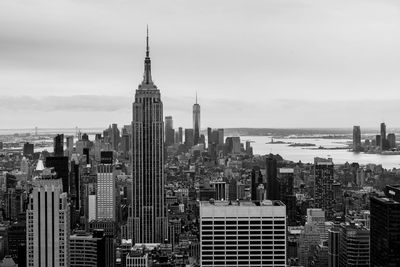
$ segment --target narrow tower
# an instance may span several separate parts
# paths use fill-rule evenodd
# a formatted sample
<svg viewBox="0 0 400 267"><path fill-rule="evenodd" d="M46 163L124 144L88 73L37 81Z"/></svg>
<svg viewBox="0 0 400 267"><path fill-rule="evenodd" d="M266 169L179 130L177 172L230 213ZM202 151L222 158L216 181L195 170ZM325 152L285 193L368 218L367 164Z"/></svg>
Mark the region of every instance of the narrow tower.
<svg viewBox="0 0 400 267"><path fill-rule="evenodd" d="M200 135L200 106L197 102L197 91L196 93L196 102L193 106L193 125L194 141L194 145L196 145L199 143Z"/></svg>
<svg viewBox="0 0 400 267"><path fill-rule="evenodd" d="M164 203L164 155L163 150L164 136L163 105L161 99L160 92L152 80L151 73L151 62L149 54L149 38L147 29L146 55L144 63L145 67L143 80L136 91L135 98L133 105L132 138L131 146L132 150L132 171L133 183L132 212L134 232L134 243L161 243L167 236L167 221Z"/></svg>

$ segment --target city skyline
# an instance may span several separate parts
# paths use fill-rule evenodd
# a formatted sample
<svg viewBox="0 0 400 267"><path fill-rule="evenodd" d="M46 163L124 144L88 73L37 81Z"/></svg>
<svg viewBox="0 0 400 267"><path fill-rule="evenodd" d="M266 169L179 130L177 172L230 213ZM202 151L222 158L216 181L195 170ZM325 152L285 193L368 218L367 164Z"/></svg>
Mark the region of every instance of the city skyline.
<svg viewBox="0 0 400 267"><path fill-rule="evenodd" d="M168 5L161 2L143 3L120 2L116 4L89 1L81 2L63 1L56 6L47 0L40 0L36 6L5 0L0 5L0 23L12 27L1 27L0 95L3 100L0 124L5 128L46 127L100 127L115 121L118 125L129 124L129 109L141 68L142 37L148 22L153 40L153 56L158 59L153 69L158 79L154 82L163 84L165 115L173 116L177 126L190 127L192 123L190 114L197 90L202 111L202 125L213 127L258 127L263 128L318 127L344 127L354 125L369 127L385 120L389 125L400 125L395 115L399 112L397 88L400 83L397 73L400 68L398 61L398 39L394 33L399 20L397 4L392 1L347 3L340 1L321 3L314 1L257 1L245 6L240 0L217 4L174 1Z"/></svg>

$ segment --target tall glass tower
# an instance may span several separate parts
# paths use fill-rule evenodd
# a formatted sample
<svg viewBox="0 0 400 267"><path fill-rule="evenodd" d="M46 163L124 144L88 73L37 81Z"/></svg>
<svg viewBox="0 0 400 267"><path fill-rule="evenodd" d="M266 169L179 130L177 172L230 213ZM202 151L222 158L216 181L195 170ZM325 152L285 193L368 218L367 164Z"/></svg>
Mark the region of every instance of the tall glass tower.
<svg viewBox="0 0 400 267"><path fill-rule="evenodd" d="M164 137L163 106L161 99L160 92L152 80L151 73L151 61L149 55L149 39L147 30L147 38L145 64L143 80L136 91L135 98L133 105L132 138L131 146L132 150L132 160L131 164L133 181L132 214L134 232L133 237L135 243L161 243L167 236L167 231L168 227L167 222L166 212L164 204L164 157L163 149Z"/></svg>
<svg viewBox="0 0 400 267"><path fill-rule="evenodd" d="M197 92L196 94L196 102L193 106L193 128L194 136L193 141L194 139L194 145L196 145L199 143L200 135L200 106L197 102Z"/></svg>

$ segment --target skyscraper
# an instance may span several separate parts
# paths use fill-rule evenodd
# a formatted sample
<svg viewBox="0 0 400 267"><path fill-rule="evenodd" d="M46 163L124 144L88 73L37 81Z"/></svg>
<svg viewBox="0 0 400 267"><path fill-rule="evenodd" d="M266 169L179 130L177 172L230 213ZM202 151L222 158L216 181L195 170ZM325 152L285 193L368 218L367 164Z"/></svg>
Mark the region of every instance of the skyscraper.
<svg viewBox="0 0 400 267"><path fill-rule="evenodd" d="M314 174L315 178L314 185L314 199L316 208L322 208L325 212L327 218L330 219L333 214L333 194L332 187L334 179L334 165L331 159L315 158L314 169Z"/></svg>
<svg viewBox="0 0 400 267"><path fill-rule="evenodd" d="M117 124L112 124L111 136L110 137L111 142L113 150L118 151L118 146L120 142L120 132L118 128Z"/></svg>
<svg viewBox="0 0 400 267"><path fill-rule="evenodd" d="M396 148L396 137L394 133L389 133L387 136L387 138L388 148L391 149Z"/></svg>
<svg viewBox="0 0 400 267"><path fill-rule="evenodd" d="M260 168L258 166L254 166L251 173L251 200L256 203L260 203L262 201L266 199L266 193L267 183L265 177L262 176Z"/></svg>
<svg viewBox="0 0 400 267"><path fill-rule="evenodd" d="M400 266L400 229L399 225L400 219L400 186L387 186L385 191L386 197L372 197L370 200L370 242L371 246L370 255L370 262L371 266Z"/></svg>
<svg viewBox="0 0 400 267"><path fill-rule="evenodd" d="M33 156L34 152L34 144L31 144L27 142L23 146L23 155L27 157L29 156Z"/></svg>
<svg viewBox="0 0 400 267"><path fill-rule="evenodd" d="M339 259L340 239L340 232L339 228L333 228L328 230L328 267L338 267L339 265Z"/></svg>
<svg viewBox="0 0 400 267"><path fill-rule="evenodd" d="M277 160L270 153L270 155L266 157L266 170L267 190L267 199L271 200L275 200L279 199L279 183L277 179Z"/></svg>
<svg viewBox="0 0 400 267"><path fill-rule="evenodd" d="M53 142L54 148L54 156L64 156L64 136L63 134L59 134L54 137L54 144Z"/></svg>
<svg viewBox="0 0 400 267"><path fill-rule="evenodd" d="M116 196L115 179L113 169L113 164L99 164L97 167L97 184L96 182L97 187L96 206L96 220L105 220L116 221Z"/></svg>
<svg viewBox="0 0 400 267"><path fill-rule="evenodd" d="M180 127L178 129L178 138L177 142L181 144L183 143L183 129L184 128Z"/></svg>
<svg viewBox="0 0 400 267"><path fill-rule="evenodd" d="M193 137L194 139L193 129L185 129L185 145L187 148L191 148L194 144L194 142Z"/></svg>
<svg viewBox="0 0 400 267"><path fill-rule="evenodd" d="M151 62L149 54L149 38L147 33L146 57L144 62L145 67L143 80L136 91L133 107L132 134L132 173L133 181L132 186L133 192L132 205L134 229L134 243L153 243L162 242L167 236L168 221L167 221L164 201L164 137L163 106L159 89L152 81L151 72Z"/></svg>
<svg viewBox="0 0 400 267"><path fill-rule="evenodd" d="M279 168L278 171L279 195L278 199L282 201L285 205L286 207L286 211L288 219L287 224L290 225L295 225L296 217L296 197L293 193L294 173L294 169L292 168Z"/></svg>
<svg viewBox="0 0 400 267"><path fill-rule="evenodd" d="M197 92L196 94L196 102L193 106L193 123L194 141L194 145L196 145L199 143L200 133L200 106L197 102Z"/></svg>
<svg viewBox="0 0 400 267"><path fill-rule="evenodd" d="M339 259L339 266L350 266L369 267L370 265L369 257L370 247L370 233L368 229L361 225L357 225L353 223L342 223L340 226L340 236Z"/></svg>
<svg viewBox="0 0 400 267"><path fill-rule="evenodd" d="M30 194L27 211L27 235L26 239L27 245L27 266L69 266L69 230L70 232L69 213L70 209L67 200L67 193L63 192L61 179L56 179L54 173L49 169L44 169L41 177L37 177L34 181L34 185L32 193Z"/></svg>
<svg viewBox="0 0 400 267"><path fill-rule="evenodd" d="M380 126L380 137L381 135L380 141L380 145L379 143L381 150L385 150L386 148L386 127L385 123L381 123Z"/></svg>
<svg viewBox="0 0 400 267"><path fill-rule="evenodd" d="M353 126L353 151L357 151L357 152L361 150L361 133L360 126Z"/></svg>
<svg viewBox="0 0 400 267"><path fill-rule="evenodd" d="M165 144L168 146L173 145L175 142L175 132L173 126L173 120L172 116L166 116L165 119Z"/></svg>

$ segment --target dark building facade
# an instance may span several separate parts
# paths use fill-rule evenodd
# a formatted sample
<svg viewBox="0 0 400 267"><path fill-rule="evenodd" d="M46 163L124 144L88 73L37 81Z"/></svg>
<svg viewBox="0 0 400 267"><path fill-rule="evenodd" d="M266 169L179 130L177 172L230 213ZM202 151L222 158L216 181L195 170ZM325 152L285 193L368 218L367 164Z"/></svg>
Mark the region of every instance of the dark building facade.
<svg viewBox="0 0 400 267"><path fill-rule="evenodd" d="M260 168L258 166L254 166L251 173L251 200L255 202L255 203L259 203L265 199L266 199L266 193L267 183L265 179L262 175Z"/></svg>
<svg viewBox="0 0 400 267"><path fill-rule="evenodd" d="M172 116L166 116L165 119L165 144L168 146L173 145L175 142L175 131L173 127L173 120Z"/></svg>
<svg viewBox="0 0 400 267"><path fill-rule="evenodd" d="M193 137L194 139L193 129L185 129L185 145L187 148L191 148L194 144L194 140Z"/></svg>
<svg viewBox="0 0 400 267"><path fill-rule="evenodd" d="M353 126L353 151L361 151L362 148L361 143L361 131L360 126Z"/></svg>
<svg viewBox="0 0 400 267"><path fill-rule="evenodd" d="M333 215L333 192L332 187L334 179L334 165L331 159L315 158L314 161L314 175L315 179L314 184L314 195L315 207L323 209L325 213L327 219L331 219Z"/></svg>
<svg viewBox="0 0 400 267"><path fill-rule="evenodd" d="M380 267L387 266L400 266L400 186L387 186L385 190L386 197L381 198L379 197L372 197L370 200L370 243L371 241L370 256L371 266L376 266Z"/></svg>
<svg viewBox="0 0 400 267"><path fill-rule="evenodd" d="M69 194L70 181L69 176L68 157L60 156L54 156L52 157L46 157L45 163L45 167L48 168L53 168L57 175L57 178L62 179L63 188L63 192L68 192Z"/></svg>
<svg viewBox="0 0 400 267"><path fill-rule="evenodd" d="M29 143L25 143L23 146L23 156L28 157L32 157L34 153L34 144Z"/></svg>
<svg viewBox="0 0 400 267"><path fill-rule="evenodd" d="M268 155L266 159L266 169L267 189L267 199L272 200L278 200L279 198L279 183L277 179L277 160L272 156L274 155Z"/></svg>
<svg viewBox="0 0 400 267"><path fill-rule="evenodd" d="M57 157L61 156L60 157L64 156L64 136L63 134L59 134L54 137L54 144L53 142L54 148L54 156Z"/></svg>
<svg viewBox="0 0 400 267"><path fill-rule="evenodd" d="M294 173L294 169L290 168L279 168L277 174L279 186L279 194L278 199L282 201L286 206L287 222L288 225L296 225L296 197L293 192Z"/></svg>

